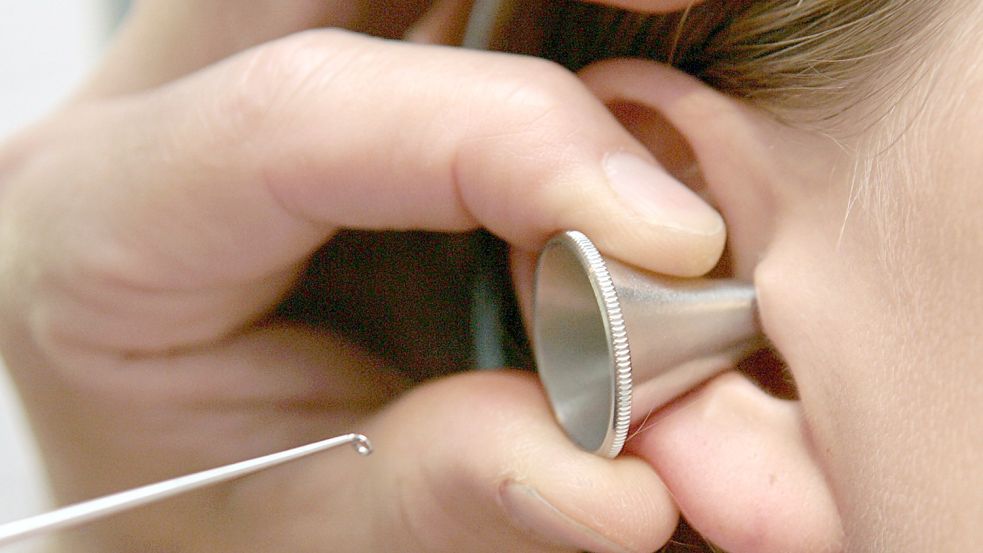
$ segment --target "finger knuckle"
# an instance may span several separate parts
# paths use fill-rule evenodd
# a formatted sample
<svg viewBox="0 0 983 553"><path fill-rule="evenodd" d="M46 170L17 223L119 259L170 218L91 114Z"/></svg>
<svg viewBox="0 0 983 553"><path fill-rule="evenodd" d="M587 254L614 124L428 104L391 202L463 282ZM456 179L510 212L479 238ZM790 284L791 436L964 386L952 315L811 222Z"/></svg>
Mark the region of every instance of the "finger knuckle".
<svg viewBox="0 0 983 553"><path fill-rule="evenodd" d="M285 112L310 90L327 85L342 68L337 53L338 42L352 40L344 31L326 29L299 33L261 46L244 55L244 59L232 69L233 74L228 80L232 86L227 86L222 94L219 109L224 120L234 124L234 128L252 131L267 129L283 118Z"/></svg>
<svg viewBox="0 0 983 553"><path fill-rule="evenodd" d="M507 123L523 127L547 122L564 124L570 120L566 115L575 106L579 103L583 90L576 76L557 64L545 60L531 59L524 59L516 71L500 76L496 87L500 92L500 103L506 108L502 111L512 114Z"/></svg>
<svg viewBox="0 0 983 553"><path fill-rule="evenodd" d="M589 107L584 102L584 91L574 75L560 66L544 60L512 58L507 69L499 71L492 70L486 75L482 94L495 116L485 120L483 128L471 133L459 147L455 172L457 183L480 182L481 177L478 173L496 165L503 156L516 160L542 160L538 170L545 176L555 165L550 162L566 155L581 134L579 130L583 124L582 112ZM549 187L548 180L529 179L528 186L522 187L522 197L513 199L523 203L536 194L538 189ZM469 205L487 204L487 198L483 196L488 190L472 188L461 191ZM498 196L494 201L506 212L511 212L510 198Z"/></svg>

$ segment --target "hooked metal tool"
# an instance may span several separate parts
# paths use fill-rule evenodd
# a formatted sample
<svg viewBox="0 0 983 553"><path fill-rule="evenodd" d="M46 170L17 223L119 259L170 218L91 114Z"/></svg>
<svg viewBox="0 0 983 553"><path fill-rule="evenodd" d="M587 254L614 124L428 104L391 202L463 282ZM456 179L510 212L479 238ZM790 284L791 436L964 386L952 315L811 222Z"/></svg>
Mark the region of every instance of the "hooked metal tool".
<svg viewBox="0 0 983 553"><path fill-rule="evenodd" d="M14 543L31 537L77 526L121 512L187 492L240 477L346 444L351 444L359 455L369 455L372 451L371 443L364 435L352 433L331 438L275 453L171 479L67 506L48 512L0 525L0 547Z"/></svg>
<svg viewBox="0 0 983 553"><path fill-rule="evenodd" d="M760 333L753 285L736 280L686 279L658 276L604 257L586 235L570 230L553 238L540 254L536 275L533 340L539 374L557 419L570 438L583 449L607 457L614 457L621 451L633 422L680 396L726 368L749 350ZM632 408L635 403L644 406L644 413Z"/></svg>

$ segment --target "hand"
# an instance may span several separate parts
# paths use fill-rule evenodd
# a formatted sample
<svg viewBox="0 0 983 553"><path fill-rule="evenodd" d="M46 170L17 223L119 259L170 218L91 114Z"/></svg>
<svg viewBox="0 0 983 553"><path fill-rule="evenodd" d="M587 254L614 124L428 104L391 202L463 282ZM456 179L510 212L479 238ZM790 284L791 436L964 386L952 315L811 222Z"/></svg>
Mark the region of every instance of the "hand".
<svg viewBox="0 0 983 553"><path fill-rule="evenodd" d="M602 460L575 449L556 427L533 377L508 372L462 375L410 390L400 373L325 329L290 323L270 314L296 283L310 255L342 228L462 231L484 226L514 246L518 278L528 283L529 255L560 229L581 228L613 255L667 274L698 275L713 266L725 240L720 217L656 168L604 172L610 153L652 159L571 74L540 60L383 41L340 31L311 31L262 45L183 76L181 44L134 32L167 3L143 4L107 63L77 100L0 151L3 196L0 207L1 346L38 432L58 498L72 501L350 431L365 432L378 448L367 460L338 451L127 516L80 534L72 549L222 551L456 551L651 550L665 542L678 515L658 476L638 459ZM162 49L163 67L126 71L128 55ZM652 178L659 196L642 191L641 177Z"/></svg>

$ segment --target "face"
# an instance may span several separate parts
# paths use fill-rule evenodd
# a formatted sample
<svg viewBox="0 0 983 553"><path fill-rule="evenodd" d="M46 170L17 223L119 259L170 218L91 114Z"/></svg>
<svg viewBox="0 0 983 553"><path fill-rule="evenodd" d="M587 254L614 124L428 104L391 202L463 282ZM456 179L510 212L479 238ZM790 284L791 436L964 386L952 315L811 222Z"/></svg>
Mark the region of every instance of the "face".
<svg viewBox="0 0 983 553"><path fill-rule="evenodd" d="M660 115L645 117L638 110L618 109L623 121L682 180L696 183L725 216L735 274L755 282L764 330L786 362L799 390L797 422L807 456L814 460L844 530L846 551L971 551L981 542L983 471L979 470L983 435L979 406L983 404L983 340L983 181L983 62L980 17L966 17L931 61L931 70L888 116L870 129L835 140L823 133L792 129L732 100L706 102L698 85L674 85L662 68L600 66L586 72L585 78L609 104L636 103ZM726 431L712 435L703 429L721 408L705 401L702 415L681 426L682 416L670 412L636 450L657 467L691 522L740 493L759 493L733 480L734 468L756 470L763 462L726 467L727 457L762 430L744 430L751 416L730 425L746 435L727 446L693 453L677 472L669 460L682 447L701 448L706 441L726 442ZM688 483L711 474L727 484L716 487ZM701 512L686 486L712 498ZM699 167L702 177L686 180L688 155ZM769 443L779 453L793 439L794 431ZM677 436L711 436L711 440L667 440L675 423ZM748 519L747 510L718 511L724 515ZM769 459L763 447L744 457ZM677 145L680 134L692 151Z"/></svg>
<svg viewBox="0 0 983 553"><path fill-rule="evenodd" d="M805 420L844 523L848 544L858 551L940 550L939 544L962 545L963 552L974 549L971 533L979 533L983 479L979 466L983 437L979 406L983 404L983 373L979 372L983 324L983 182L983 66L978 52L983 43L976 37L976 48L940 57L936 82L918 91L927 99L922 106L903 108L880 137L867 136L858 156L820 147L812 150L827 169L803 167L811 153L777 146L791 156L776 161L778 179L749 193L769 200L750 204L731 192L717 198L732 220L732 240L744 271L754 275L765 329L788 363L800 391ZM765 206L767 225L758 220L762 214L749 212L747 205Z"/></svg>

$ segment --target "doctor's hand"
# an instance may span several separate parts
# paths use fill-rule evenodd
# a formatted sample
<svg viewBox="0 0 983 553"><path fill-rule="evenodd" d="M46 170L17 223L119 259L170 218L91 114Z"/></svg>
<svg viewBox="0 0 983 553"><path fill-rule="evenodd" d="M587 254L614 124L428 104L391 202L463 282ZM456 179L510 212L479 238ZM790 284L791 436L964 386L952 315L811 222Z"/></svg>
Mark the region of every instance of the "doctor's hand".
<svg viewBox="0 0 983 553"><path fill-rule="evenodd" d="M552 64L527 58L386 41L337 30L308 31L254 47L188 74L165 63L159 72L127 73L121 54L165 48L152 33L134 33L131 25L108 62L76 100L0 149L0 344L36 429L59 502L74 501L351 431L367 433L378 451L366 459L340 450L138 511L69 535L71 551L650 551L666 542L678 515L659 477L639 459L602 460L574 448L553 422L535 378L505 371L457 376L413 388L398 372L326 329L301 325L276 317L276 306L296 285L310 256L340 229L464 231L484 226L512 245L520 282L529 271L530 256L556 231L574 227L590 234L606 252L664 274L697 275L712 267L724 245L721 217L654 165L650 156L585 89L577 78ZM189 61L164 51L164 60Z"/></svg>

